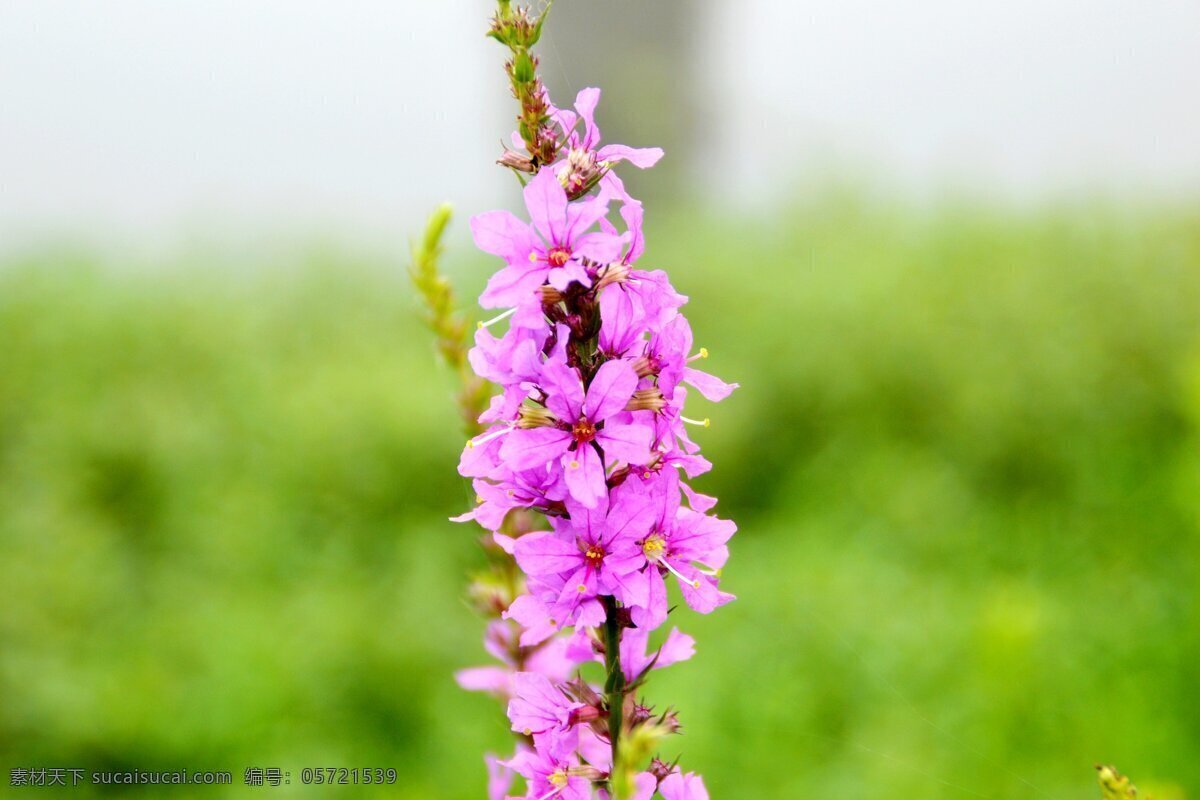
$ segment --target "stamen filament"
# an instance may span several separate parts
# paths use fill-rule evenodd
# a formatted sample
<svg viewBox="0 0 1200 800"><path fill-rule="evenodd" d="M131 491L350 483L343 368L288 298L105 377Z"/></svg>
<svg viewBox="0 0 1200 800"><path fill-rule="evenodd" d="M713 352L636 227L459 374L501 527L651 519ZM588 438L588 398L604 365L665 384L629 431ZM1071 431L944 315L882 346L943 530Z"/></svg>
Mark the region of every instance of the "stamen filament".
<svg viewBox="0 0 1200 800"><path fill-rule="evenodd" d="M691 356L687 360L689 363L696 360L700 359L704 359L708 357L709 353L706 347L701 347L696 355Z"/></svg>
<svg viewBox="0 0 1200 800"><path fill-rule="evenodd" d="M515 313L517 309L515 307L504 312L489 320L478 322L476 326L480 329L487 328L506 319Z"/></svg>
<svg viewBox="0 0 1200 800"><path fill-rule="evenodd" d="M681 573L664 558L656 558L655 561L665 567L681 581L690 585L694 588L699 588L701 582L697 579L695 580L688 578Z"/></svg>
<svg viewBox="0 0 1200 800"><path fill-rule="evenodd" d="M483 436L477 439L468 440L467 447L472 448L486 443L501 436L508 434L513 430L513 426L507 426L502 429Z"/></svg>
<svg viewBox="0 0 1200 800"><path fill-rule="evenodd" d="M679 419L685 423L693 425L700 426L707 428L711 426L711 419L706 417L702 420L696 420L680 415Z"/></svg>

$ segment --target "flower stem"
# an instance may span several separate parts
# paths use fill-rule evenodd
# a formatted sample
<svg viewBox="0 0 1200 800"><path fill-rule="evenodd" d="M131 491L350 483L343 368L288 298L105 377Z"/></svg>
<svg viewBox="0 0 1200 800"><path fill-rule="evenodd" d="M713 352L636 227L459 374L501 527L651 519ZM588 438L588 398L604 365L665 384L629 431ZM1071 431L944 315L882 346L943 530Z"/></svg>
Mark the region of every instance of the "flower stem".
<svg viewBox="0 0 1200 800"><path fill-rule="evenodd" d="M605 662L607 675L605 689L607 698L609 735L611 743L612 767L610 782L613 799L620 800L624 779L617 774L620 767L619 750L620 735L623 727L623 712L625 688L625 678L620 662L620 632L616 599L605 595L602 599L606 611L605 630Z"/></svg>

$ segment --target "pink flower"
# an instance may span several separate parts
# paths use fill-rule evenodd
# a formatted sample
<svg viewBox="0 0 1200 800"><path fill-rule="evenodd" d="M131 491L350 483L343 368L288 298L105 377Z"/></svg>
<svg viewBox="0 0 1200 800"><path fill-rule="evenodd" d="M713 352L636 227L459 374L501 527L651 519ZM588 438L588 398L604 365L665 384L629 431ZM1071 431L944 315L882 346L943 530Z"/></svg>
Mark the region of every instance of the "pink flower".
<svg viewBox="0 0 1200 800"><path fill-rule="evenodd" d="M626 735L609 740L618 707L627 709L621 730L632 740L656 718L633 694L650 672L693 657L695 640L674 628L651 650L650 639L668 617L667 580L674 575L688 607L705 614L734 598L718 588L735 524L709 513L717 499L694 491L683 482L711 469L686 427L706 423L683 416L689 388L711 401L722 400L738 387L695 368L708 351L693 352L692 330L679 309L687 302L662 271L637 268L646 253L643 205L631 197L613 167L625 161L645 169L663 157L662 149L603 145L595 117L601 91L590 87L578 93L573 110L555 108L539 80L529 81L523 54L509 68L525 127L513 144L529 154L505 153L499 163L532 176L523 192L528 221L502 210L480 214L470 221L477 247L504 260L479 299L483 307L504 309L482 325L466 358L477 376L498 387L477 420L485 431L468 441L458 471L472 481L477 503L457 520L473 520L488 530L495 545L514 559L520 575L504 566L503 590L479 580L475 599L501 619L491 622L484 644L498 663L459 671L459 684L506 698L508 717L520 743L509 761L488 760L490 800L508 800L514 772L526 778L524 800L608 800L615 754L627 762ZM702 778L656 759L632 776L632 800L709 800ZM491 33L516 51L536 38L541 21L503 3ZM576 667L593 659L606 663L606 686L590 685ZM655 736L678 732L678 717L671 709L659 716Z"/></svg>
<svg viewBox="0 0 1200 800"><path fill-rule="evenodd" d="M551 414L537 419L536 427L518 428L506 436L498 455L513 470L527 470L553 463L560 463L570 495L585 507L594 508L606 492L605 461L639 462L648 459L651 431L625 409L637 387L638 378L632 367L622 361L610 361L599 368L586 392L577 370L557 361L548 361L544 367L539 386L545 394L545 407Z"/></svg>
<svg viewBox="0 0 1200 800"><path fill-rule="evenodd" d="M621 656L621 665L628 683L634 683L651 669L661 669L691 658L695 652L695 640L691 636L681 633L677 628L673 628L662 645L653 653L646 653L650 632L648 628L637 628L625 631L622 637L620 650Z"/></svg>
<svg viewBox="0 0 1200 800"><path fill-rule="evenodd" d="M695 773L689 773L685 775L680 772L673 772L659 783L659 791L665 800L709 800L709 795L701 777Z"/></svg>
<svg viewBox="0 0 1200 800"><path fill-rule="evenodd" d="M521 671L513 676L513 697L509 702L507 711L513 731L533 737L536 746L557 757L572 752L577 748L578 736L574 714L584 708L584 704L571 701L545 675Z"/></svg>
<svg viewBox="0 0 1200 800"><path fill-rule="evenodd" d="M578 760L572 756L560 756L541 748L532 751L526 750L518 754L505 765L526 778L528 785L525 797L531 800L548 800L552 798L559 800L592 800L592 781L582 774Z"/></svg>
<svg viewBox="0 0 1200 800"><path fill-rule="evenodd" d="M641 169L652 167L664 156L661 148L632 148L622 145L600 146L601 133L595 122L595 112L602 92L597 88L585 88L576 95L575 112L562 109L552 109L551 115L559 124L565 135L564 158L557 163L557 177L568 192L575 194L588 188L612 165L626 161ZM584 124L582 132L577 129L580 121Z"/></svg>
<svg viewBox="0 0 1200 800"><path fill-rule="evenodd" d="M456 681L466 690L489 692L508 699L515 694L515 679L517 663L513 655L520 650L519 637L521 633L514 624L501 620L493 620L488 626L484 641L485 649L504 666L473 667L461 670L455 674ZM570 659L568 651L571 639L563 637L552 640L525 655L523 666L524 671L539 673L554 682L565 681L580 662Z"/></svg>
<svg viewBox="0 0 1200 800"><path fill-rule="evenodd" d="M695 355L690 355L693 342L692 330L685 317L677 316L658 333L651 337L642 357L648 362L647 370L659 376L658 387L666 395L670 396L681 380L693 386L708 400L717 402L729 396L738 384L729 384L707 373L688 365L699 359L707 358L707 349L703 348Z"/></svg>
<svg viewBox="0 0 1200 800"><path fill-rule="evenodd" d="M629 606L641 606L647 602L644 590L645 582L635 574L646 561L637 543L649 530L654 517L654 507L650 498L629 492L616 494L613 504L590 509L568 502L571 520L558 523L554 531L528 534L515 541L514 555L520 568L546 588L544 605L558 625L577 623L579 616L604 619L597 598L601 595L616 596Z"/></svg>
<svg viewBox="0 0 1200 800"><path fill-rule="evenodd" d="M493 754L485 754L485 761L488 772L488 800L505 800L506 797L515 777L515 772Z"/></svg>
<svg viewBox="0 0 1200 800"><path fill-rule="evenodd" d="M639 593L649 597L644 607L634 610L634 621L640 626L656 627L664 621L667 613L665 575L670 574L677 578L685 602L695 611L706 614L734 599L733 595L719 591L717 575L728 559L727 541L737 530L733 522L681 507L678 473L665 472L648 488L658 514L651 528L639 543L647 568L638 575L646 583Z"/></svg>
<svg viewBox="0 0 1200 800"><path fill-rule="evenodd" d="M635 791L629 800L651 800L659 783L653 774L649 772L642 772L634 777Z"/></svg>
<svg viewBox="0 0 1200 800"><path fill-rule="evenodd" d="M589 287L590 281L584 259L601 265L620 257L622 238L609 233L591 230L607 212L607 200L600 198L569 204L566 193L550 167L545 167L524 188L524 197L533 225L526 224L507 211L493 211L478 215L470 221L475 244L485 252L505 258L507 265L492 277L480 299L481 304L488 308L521 306L540 301L537 295L545 282L562 292L573 280Z"/></svg>

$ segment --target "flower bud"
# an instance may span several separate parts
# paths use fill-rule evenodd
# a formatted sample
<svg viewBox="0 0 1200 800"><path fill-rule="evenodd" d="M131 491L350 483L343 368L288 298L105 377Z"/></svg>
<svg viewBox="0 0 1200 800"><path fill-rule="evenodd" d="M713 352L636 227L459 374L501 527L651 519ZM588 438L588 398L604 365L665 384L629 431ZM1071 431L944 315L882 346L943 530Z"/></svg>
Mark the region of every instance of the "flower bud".
<svg viewBox="0 0 1200 800"><path fill-rule="evenodd" d="M469 584L467 592L468 598L472 606L481 614L497 617L505 611L514 599L512 593L510 582L494 571L477 573Z"/></svg>
<svg viewBox="0 0 1200 800"><path fill-rule="evenodd" d="M666 403L665 399L661 391L656 388L636 390L626 407L628 411L647 410L660 411L665 407Z"/></svg>
<svg viewBox="0 0 1200 800"><path fill-rule="evenodd" d="M536 168L533 163L533 161L529 156L510 150L505 150L501 157L497 160L497 164L522 172L532 174L536 172Z"/></svg>
<svg viewBox="0 0 1200 800"><path fill-rule="evenodd" d="M586 705L581 708L570 711L568 720L570 725L585 724L590 723L601 718L605 713L598 707L591 705Z"/></svg>
<svg viewBox="0 0 1200 800"><path fill-rule="evenodd" d="M582 765L569 768L567 773L572 776L581 777L593 782L602 780L606 777L606 773L595 767L587 765Z"/></svg>
<svg viewBox="0 0 1200 800"><path fill-rule="evenodd" d="M535 66L533 58L526 52L519 52L514 58L512 62L512 74L513 80L519 83L527 83L533 80L535 73Z"/></svg>
<svg viewBox="0 0 1200 800"><path fill-rule="evenodd" d="M616 283L623 283L628 277L630 273L630 266L623 264L616 263L607 265L603 273L597 281L596 290L599 291L609 285Z"/></svg>
<svg viewBox="0 0 1200 800"><path fill-rule="evenodd" d="M553 413L544 407L528 405L524 405L519 409L517 427L521 429L529 429L543 427L553 427L558 424L558 420Z"/></svg>
<svg viewBox="0 0 1200 800"><path fill-rule="evenodd" d="M1105 800L1138 800L1138 791L1129 778L1118 772L1114 767L1105 765L1097 765L1099 783Z"/></svg>
<svg viewBox="0 0 1200 800"><path fill-rule="evenodd" d="M652 760L648 771L660 782L663 780L675 770L675 765L666 762L656 757Z"/></svg>

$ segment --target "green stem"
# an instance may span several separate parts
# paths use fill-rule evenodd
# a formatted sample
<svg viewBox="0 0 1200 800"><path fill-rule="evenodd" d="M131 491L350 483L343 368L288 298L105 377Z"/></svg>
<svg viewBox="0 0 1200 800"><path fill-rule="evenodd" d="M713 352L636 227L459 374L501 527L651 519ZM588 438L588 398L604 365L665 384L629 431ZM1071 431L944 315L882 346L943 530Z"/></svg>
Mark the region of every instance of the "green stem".
<svg viewBox="0 0 1200 800"><path fill-rule="evenodd" d="M625 678L620 662L620 631L618 621L618 611L615 598L605 595L602 599L606 611L605 630L605 662L607 676L605 686L607 698L609 734L611 743L612 761L612 772L610 783L614 800L620 800L620 796L623 779L617 775L620 762L618 755L620 736L623 725L623 711L625 688Z"/></svg>

